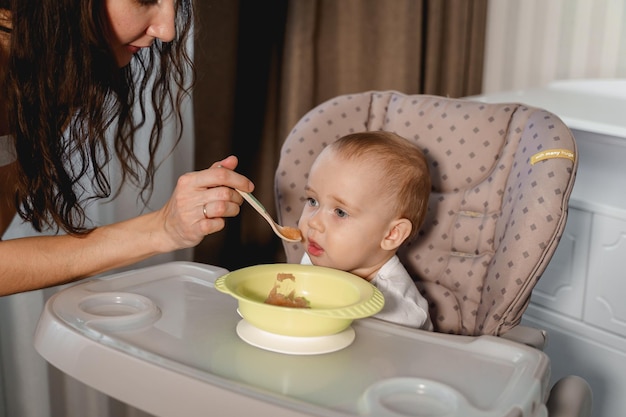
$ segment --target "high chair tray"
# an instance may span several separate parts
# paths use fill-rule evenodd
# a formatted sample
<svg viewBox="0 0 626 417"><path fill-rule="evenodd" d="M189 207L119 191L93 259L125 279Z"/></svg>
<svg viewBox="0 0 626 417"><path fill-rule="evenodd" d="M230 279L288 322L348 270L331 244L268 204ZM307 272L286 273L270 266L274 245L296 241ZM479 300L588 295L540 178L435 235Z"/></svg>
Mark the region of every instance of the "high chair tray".
<svg viewBox="0 0 626 417"><path fill-rule="evenodd" d="M549 361L543 351L491 336L469 337L438 334L406 328L370 318L353 322L354 338L347 346L329 353L300 355L279 353L256 347L242 340L236 330L241 321L235 299L213 288L214 280L228 271L221 268L192 262L171 262L81 283L55 294L46 304L35 334L35 348L46 360L65 373L106 394L159 417L204 416L217 413L221 416L240 416L252 413L256 416L456 416L468 417L546 416L545 400L549 381Z"/></svg>

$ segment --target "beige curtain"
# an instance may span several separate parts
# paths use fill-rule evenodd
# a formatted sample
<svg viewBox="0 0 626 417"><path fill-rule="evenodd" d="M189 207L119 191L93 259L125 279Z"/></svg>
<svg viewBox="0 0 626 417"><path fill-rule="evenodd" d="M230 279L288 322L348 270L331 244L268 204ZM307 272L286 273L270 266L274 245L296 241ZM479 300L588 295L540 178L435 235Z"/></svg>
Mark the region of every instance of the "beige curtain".
<svg viewBox="0 0 626 417"><path fill-rule="evenodd" d="M282 141L300 117L316 105L337 95L368 90L396 90L411 94L422 93L458 97L481 93L487 0L276 0L263 1L204 0L199 6L200 35L196 44L196 62L200 76L195 92L196 166L201 169L229 152L242 158L240 171L256 182L256 197L274 214L273 178ZM225 231L209 237L195 250L195 260L233 269L257 263L283 261L282 246L259 216L244 205L241 216L229 220Z"/></svg>

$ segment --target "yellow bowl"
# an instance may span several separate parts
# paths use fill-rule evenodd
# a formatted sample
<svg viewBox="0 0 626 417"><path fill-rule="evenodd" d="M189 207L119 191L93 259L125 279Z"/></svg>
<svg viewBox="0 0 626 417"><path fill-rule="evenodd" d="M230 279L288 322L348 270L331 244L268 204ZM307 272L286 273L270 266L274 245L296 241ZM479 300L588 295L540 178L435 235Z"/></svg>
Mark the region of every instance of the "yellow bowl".
<svg viewBox="0 0 626 417"><path fill-rule="evenodd" d="M253 325L263 330L276 334L305 337L331 335L346 329L354 319L363 318L376 314L383 308L384 300L382 293L366 280L350 273L334 269L309 265L289 264L269 264L248 267L231 272L217 279L215 283L215 288L237 299L239 311L243 318ZM310 308L295 308L272 305L264 302L275 285L278 273L291 273L295 278L295 297L305 297L310 303Z"/></svg>

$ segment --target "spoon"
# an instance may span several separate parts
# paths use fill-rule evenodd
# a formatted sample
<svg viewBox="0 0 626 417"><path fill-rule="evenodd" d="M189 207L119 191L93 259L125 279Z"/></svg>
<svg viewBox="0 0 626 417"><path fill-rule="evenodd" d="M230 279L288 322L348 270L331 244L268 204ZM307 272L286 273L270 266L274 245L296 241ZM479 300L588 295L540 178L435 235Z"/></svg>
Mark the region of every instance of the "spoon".
<svg viewBox="0 0 626 417"><path fill-rule="evenodd" d="M263 205L250 193L241 191L237 189L235 190L268 222L275 233L283 240L291 242L300 242L302 239L302 235L300 230L296 228L286 226L282 226L276 223L271 217Z"/></svg>

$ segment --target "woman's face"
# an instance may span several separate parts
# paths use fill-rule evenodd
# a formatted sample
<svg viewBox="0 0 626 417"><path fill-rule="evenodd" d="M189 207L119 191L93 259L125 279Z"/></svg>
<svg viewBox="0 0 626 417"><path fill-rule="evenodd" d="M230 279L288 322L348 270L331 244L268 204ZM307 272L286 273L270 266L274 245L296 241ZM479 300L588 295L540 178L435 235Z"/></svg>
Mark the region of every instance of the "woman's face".
<svg viewBox="0 0 626 417"><path fill-rule="evenodd" d="M175 35L175 0L105 0L105 10L112 33L109 41L119 67L125 66L130 62L133 55L142 48L149 47L157 38L164 42L169 42L173 40Z"/></svg>

